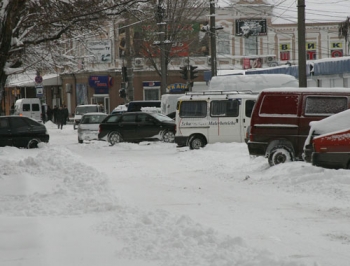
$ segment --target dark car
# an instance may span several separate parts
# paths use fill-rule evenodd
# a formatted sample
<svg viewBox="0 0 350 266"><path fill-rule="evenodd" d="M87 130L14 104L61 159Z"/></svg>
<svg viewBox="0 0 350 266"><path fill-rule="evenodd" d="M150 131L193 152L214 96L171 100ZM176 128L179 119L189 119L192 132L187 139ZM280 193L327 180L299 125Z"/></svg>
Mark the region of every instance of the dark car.
<svg viewBox="0 0 350 266"><path fill-rule="evenodd" d="M49 135L45 126L42 124L28 117L16 116L0 116L0 147L11 146L26 148L37 148L39 142L49 142Z"/></svg>
<svg viewBox="0 0 350 266"><path fill-rule="evenodd" d="M127 113L109 115L108 117L103 120L99 127L98 139L107 140L112 145L123 141L130 142L137 142L149 140L161 140L165 142L174 142L175 130L175 121L164 115L157 113L135 112L125 112Z"/></svg>

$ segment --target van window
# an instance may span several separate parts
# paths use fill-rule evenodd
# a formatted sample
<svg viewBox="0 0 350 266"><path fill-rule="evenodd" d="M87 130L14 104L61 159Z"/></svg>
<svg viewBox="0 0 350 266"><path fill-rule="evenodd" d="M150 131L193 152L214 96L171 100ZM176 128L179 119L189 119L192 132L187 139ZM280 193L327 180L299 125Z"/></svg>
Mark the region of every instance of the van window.
<svg viewBox="0 0 350 266"><path fill-rule="evenodd" d="M212 101L211 104L211 116L213 116L218 117L216 116L225 117L237 117L239 114L239 102L236 100L225 100L219 101Z"/></svg>
<svg viewBox="0 0 350 266"><path fill-rule="evenodd" d="M343 111L347 109L348 102L346 97L310 97L310 96L306 98L305 116L306 115L328 115L337 113Z"/></svg>
<svg viewBox="0 0 350 266"><path fill-rule="evenodd" d="M256 101L252 100L247 100L245 106L245 116L247 117L251 117L251 114Z"/></svg>
<svg viewBox="0 0 350 266"><path fill-rule="evenodd" d="M23 104L23 111L30 111L30 104Z"/></svg>
<svg viewBox="0 0 350 266"><path fill-rule="evenodd" d="M289 115L296 116L297 114L299 98L299 95L265 95L262 102L260 111L260 115Z"/></svg>
<svg viewBox="0 0 350 266"><path fill-rule="evenodd" d="M40 107L39 104L32 104L32 111L40 111Z"/></svg>
<svg viewBox="0 0 350 266"><path fill-rule="evenodd" d="M184 101L181 103L180 110L180 114L179 112L180 117L206 117L207 113L207 102L205 101Z"/></svg>

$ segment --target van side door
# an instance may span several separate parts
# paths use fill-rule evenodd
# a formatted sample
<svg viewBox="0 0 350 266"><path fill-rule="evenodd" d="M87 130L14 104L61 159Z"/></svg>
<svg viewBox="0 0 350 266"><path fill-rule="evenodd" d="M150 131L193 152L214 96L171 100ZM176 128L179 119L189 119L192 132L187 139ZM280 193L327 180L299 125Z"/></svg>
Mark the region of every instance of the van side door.
<svg viewBox="0 0 350 266"><path fill-rule="evenodd" d="M241 99L226 99L222 100L215 100L211 101L210 106L210 110L209 133L208 135L209 143L220 142L241 142L242 140L241 131L242 133L241 127L242 121L240 118L240 113Z"/></svg>

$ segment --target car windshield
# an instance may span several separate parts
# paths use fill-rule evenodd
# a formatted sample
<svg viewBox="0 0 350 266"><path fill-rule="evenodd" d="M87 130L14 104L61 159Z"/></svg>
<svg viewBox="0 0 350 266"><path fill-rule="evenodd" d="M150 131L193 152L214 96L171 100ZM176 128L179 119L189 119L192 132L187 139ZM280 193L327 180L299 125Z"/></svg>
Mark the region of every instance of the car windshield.
<svg viewBox="0 0 350 266"><path fill-rule="evenodd" d="M100 124L106 116L107 115L84 115L81 122L83 124Z"/></svg>
<svg viewBox="0 0 350 266"><path fill-rule="evenodd" d="M97 106L78 106L75 111L76 115L80 115L90 112L98 112L98 110Z"/></svg>
<svg viewBox="0 0 350 266"><path fill-rule="evenodd" d="M157 113L150 113L150 115L151 115L157 119L157 120L162 121L171 121L173 122L174 120L165 115Z"/></svg>

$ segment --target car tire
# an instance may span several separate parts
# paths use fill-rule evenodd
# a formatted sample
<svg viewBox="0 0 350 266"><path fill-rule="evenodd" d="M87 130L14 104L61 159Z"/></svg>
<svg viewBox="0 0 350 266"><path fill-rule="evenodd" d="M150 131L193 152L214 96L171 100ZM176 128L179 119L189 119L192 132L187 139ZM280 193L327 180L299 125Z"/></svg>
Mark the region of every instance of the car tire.
<svg viewBox="0 0 350 266"><path fill-rule="evenodd" d="M175 133L172 131L165 131L163 134L162 138L163 142L169 143L173 143L175 140Z"/></svg>
<svg viewBox="0 0 350 266"><path fill-rule="evenodd" d="M189 143L189 148L193 150L194 149L198 149L203 148L206 144L204 139L202 138L204 137L198 136L194 136L190 138Z"/></svg>
<svg viewBox="0 0 350 266"><path fill-rule="evenodd" d="M122 142L122 137L120 133L116 131L114 131L109 133L107 139L111 146L116 145L114 144L118 143Z"/></svg>
<svg viewBox="0 0 350 266"><path fill-rule="evenodd" d="M81 143L79 144L83 143L83 140L78 137L78 143Z"/></svg>
<svg viewBox="0 0 350 266"><path fill-rule="evenodd" d="M38 148L38 144L40 143L40 140L36 139L32 139L28 142L27 147L29 149Z"/></svg>
<svg viewBox="0 0 350 266"><path fill-rule="evenodd" d="M293 161L293 159L292 152L287 148L283 146L279 146L281 147L276 147L272 149L269 155L268 160L270 166L278 165L279 164Z"/></svg>

